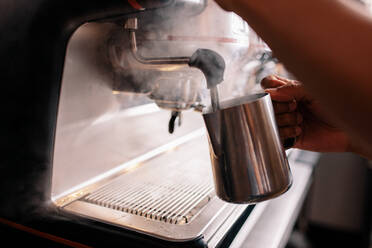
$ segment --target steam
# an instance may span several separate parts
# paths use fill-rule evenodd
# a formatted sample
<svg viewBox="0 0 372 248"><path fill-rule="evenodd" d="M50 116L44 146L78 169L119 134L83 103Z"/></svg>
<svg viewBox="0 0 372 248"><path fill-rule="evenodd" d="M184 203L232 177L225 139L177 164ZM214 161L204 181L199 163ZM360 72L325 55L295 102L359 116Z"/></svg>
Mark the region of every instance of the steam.
<svg viewBox="0 0 372 248"><path fill-rule="evenodd" d="M213 1L208 1L206 6L200 1L190 1L189 8L170 6L168 9L138 17L138 29L137 34L138 52L144 57L178 57L182 56L189 57L198 49L209 49L221 54L227 64L223 83L219 87L220 96L222 100L244 95L253 90L256 84L252 71L245 70L245 65L253 60L257 60L256 54L265 47L262 42L242 19L234 14L223 10ZM138 92L147 92L151 98L157 102L159 106L173 110L182 110L199 105L207 106L211 104L209 91L203 74L198 70L189 67L171 66L159 69L155 67L150 70L141 68L133 68L128 51L122 49L122 72L130 75L130 80L139 88ZM128 43L128 39L125 37L119 42ZM181 85L185 82L189 83L185 85ZM128 79L122 82L127 83ZM172 15L172 11L177 14Z"/></svg>

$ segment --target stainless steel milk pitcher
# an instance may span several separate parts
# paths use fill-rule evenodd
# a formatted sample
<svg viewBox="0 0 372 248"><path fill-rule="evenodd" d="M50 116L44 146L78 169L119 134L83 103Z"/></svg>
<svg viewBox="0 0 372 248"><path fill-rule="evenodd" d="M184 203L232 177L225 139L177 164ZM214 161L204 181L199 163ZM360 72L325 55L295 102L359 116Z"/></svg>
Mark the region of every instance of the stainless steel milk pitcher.
<svg viewBox="0 0 372 248"><path fill-rule="evenodd" d="M207 128L210 147L210 154L212 163L215 187L216 192L219 198L226 201L236 203L254 203L275 197L285 192L290 188L292 181L292 177L285 151L280 141L278 130L275 119L272 103L269 94L261 93L243 97L220 103L220 107L217 111L209 110L202 114Z"/></svg>

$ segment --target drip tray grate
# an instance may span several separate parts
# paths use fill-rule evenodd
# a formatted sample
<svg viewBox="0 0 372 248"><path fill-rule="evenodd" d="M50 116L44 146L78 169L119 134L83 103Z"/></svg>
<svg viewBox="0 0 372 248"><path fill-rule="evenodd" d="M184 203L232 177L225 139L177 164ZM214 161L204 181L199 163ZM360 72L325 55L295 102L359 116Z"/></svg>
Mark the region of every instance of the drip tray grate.
<svg viewBox="0 0 372 248"><path fill-rule="evenodd" d="M147 172L145 168L140 168L130 173L124 174L120 176L110 183L103 186L80 200L93 204L143 217L149 219L174 224L188 224L215 195L213 184L208 165L205 170L201 170L200 163L189 163L191 166L183 166L184 169L180 168L165 168L169 166L159 166L156 174ZM195 168L191 167L198 167L198 173L193 173Z"/></svg>

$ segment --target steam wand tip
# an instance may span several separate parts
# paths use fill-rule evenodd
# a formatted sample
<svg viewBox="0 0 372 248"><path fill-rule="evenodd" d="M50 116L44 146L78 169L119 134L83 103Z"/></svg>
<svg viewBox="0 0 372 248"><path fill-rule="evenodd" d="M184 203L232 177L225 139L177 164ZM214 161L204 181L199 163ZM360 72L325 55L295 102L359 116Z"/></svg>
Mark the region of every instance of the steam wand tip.
<svg viewBox="0 0 372 248"><path fill-rule="evenodd" d="M217 86L210 88L211 103L212 107L212 111L215 112L220 109L219 95Z"/></svg>

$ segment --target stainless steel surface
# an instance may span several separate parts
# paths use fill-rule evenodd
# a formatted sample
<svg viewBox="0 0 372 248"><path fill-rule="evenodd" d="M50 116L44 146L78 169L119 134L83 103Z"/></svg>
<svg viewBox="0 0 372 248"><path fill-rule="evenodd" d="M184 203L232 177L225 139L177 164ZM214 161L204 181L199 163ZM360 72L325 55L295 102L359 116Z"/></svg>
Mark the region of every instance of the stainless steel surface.
<svg viewBox="0 0 372 248"><path fill-rule="evenodd" d="M147 178L161 184L167 178L174 181L174 187L185 185L196 187L204 183L213 185L208 148L208 143L201 114L190 111L183 111L183 124L171 136L168 132L169 111L158 108L149 98L149 92L144 93L120 92L113 91L113 84L119 77L108 61L108 47L112 34L123 28L111 23L88 23L79 28L73 35L68 45L61 91L55 143L51 197L56 206L63 211L120 227L124 230L128 229L163 239L175 241L191 240L203 236L205 241L220 240L223 236L215 236L216 232L226 233L247 206L229 204L208 193L207 198L190 198L190 203L184 212L181 207L177 213L185 212L188 223L176 224L142 216L87 202L83 198L121 176L136 174L137 169L142 172L143 180ZM122 85L131 85L132 81L120 77ZM154 201L151 206L161 207L162 203ZM200 178L204 171L208 172L208 177ZM134 184L138 186L142 183L140 177ZM173 167L168 170L161 170L162 166ZM173 200L174 206L183 201ZM167 220L171 220L174 216L167 215ZM151 218L151 210L147 209L147 213ZM173 88L180 85L172 83ZM131 188L120 188L124 191ZM186 180L179 179L188 176ZM149 84L156 82L149 80ZM180 177L180 171L184 172ZM196 203L195 208L191 207Z"/></svg>
<svg viewBox="0 0 372 248"><path fill-rule="evenodd" d="M248 206L233 205L223 202L216 197L214 197L206 208L202 210L201 214L189 224L183 225L176 225L163 222L143 219L143 217L119 211L82 201L76 201L65 207L63 210L64 211L98 221L103 222L123 228L123 232L127 229L165 240L176 242L190 241L202 237L207 242L212 239L218 240L217 243L222 240L224 236L240 216L246 208ZM213 235L217 232L221 232L221 235L215 236Z"/></svg>
<svg viewBox="0 0 372 248"><path fill-rule="evenodd" d="M302 151L293 148L288 160L291 167L293 175L293 185L286 193L279 197L265 202L258 203L229 247L234 248L252 247L257 248L285 248L293 228L296 220L302 207L312 181L312 175L314 170L314 166L317 162L319 154L314 153L310 154L313 158L311 162L307 162L301 161Z"/></svg>
<svg viewBox="0 0 372 248"><path fill-rule="evenodd" d="M214 195L213 183L210 177L209 168L204 165L200 165L197 160L187 162L187 167L176 167L171 163L165 163L151 168L158 177L153 175L150 171L146 173L143 169L139 169L133 172L125 174L88 195L80 200L94 204L137 215L148 219L161 221L174 224L185 224L190 222L194 216L198 214L201 208L205 206L211 199ZM193 170L199 173L186 173ZM176 178L179 183L174 183Z"/></svg>
<svg viewBox="0 0 372 248"><path fill-rule="evenodd" d="M197 238L203 235L206 241L213 238L219 240L224 237L214 235L217 231L225 233L231 227L247 206L230 204L222 201L216 197L213 188L213 182L208 153L208 144L205 132L201 132L186 143L182 142L173 148L155 156L149 158L133 169L122 171L118 170L115 178L103 184L98 184L78 190L60 200L55 201L60 204L61 210L136 231L159 238L178 242ZM63 204L66 198L77 196L71 203Z"/></svg>
<svg viewBox="0 0 372 248"><path fill-rule="evenodd" d="M222 199L229 202L240 203L251 203L266 200L277 196L288 190L292 182L291 174L286 155L281 143L279 137L270 96L266 93L262 93L241 98L226 102L221 102L221 109L216 112L208 112L203 115L208 132L210 147L210 155L212 163L215 187L217 195Z"/></svg>
<svg viewBox="0 0 372 248"><path fill-rule="evenodd" d="M79 185L89 183L93 179L102 175L118 167L124 166L142 156L160 148L204 126L201 115L192 111L183 111L183 125L169 136L167 124L169 122L170 112L159 108L154 102L149 99L147 94L139 94L112 91L112 85L115 75L112 71L108 71L105 64L106 46L114 25L109 23L90 23L82 26L75 32L70 41L67 49L58 114L57 126L54 150L52 188L52 197L59 197Z"/></svg>

